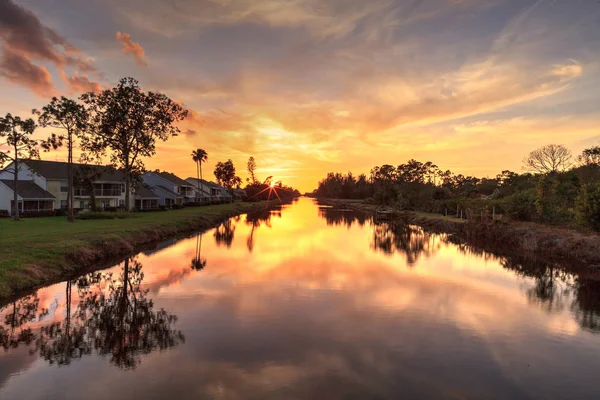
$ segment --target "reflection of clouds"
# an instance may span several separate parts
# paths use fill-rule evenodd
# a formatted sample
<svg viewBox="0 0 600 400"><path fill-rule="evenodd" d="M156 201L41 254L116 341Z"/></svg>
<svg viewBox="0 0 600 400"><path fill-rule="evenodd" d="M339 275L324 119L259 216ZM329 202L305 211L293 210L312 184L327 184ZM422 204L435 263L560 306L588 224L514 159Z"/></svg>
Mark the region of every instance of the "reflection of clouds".
<svg viewBox="0 0 600 400"><path fill-rule="evenodd" d="M1 398L17 398L25 393L36 394L30 382L38 376L48 385L65 388L56 399L75 399L84 391L89 398L104 398L108 387L112 398L150 398L295 399L332 398L529 398L583 398L594 393L595 371L600 367L598 338L582 330L568 308L549 311L532 304L525 294L547 270L542 266L512 265L524 277L518 277L495 258L464 254L454 245L441 240L427 258L419 257L411 269L402 251L389 255L371 250L374 225L328 225L308 199L303 199L254 232L254 250L249 252L246 241L254 226L244 218L232 223L236 232L230 248L219 247L213 239L214 230L206 232L201 256L210 260L210 267L196 273L189 268L189 261L196 254L197 238L187 239L138 259L144 266L144 289L149 289L156 309L164 308L180 316L176 326L185 334L186 342L168 352L146 355L135 373L119 374L90 357L77 363L77 368L52 369L32 368L19 377L11 377L0 393ZM579 309L593 313L595 305L594 286L589 284ZM39 298L59 298L65 286L39 290Z"/></svg>

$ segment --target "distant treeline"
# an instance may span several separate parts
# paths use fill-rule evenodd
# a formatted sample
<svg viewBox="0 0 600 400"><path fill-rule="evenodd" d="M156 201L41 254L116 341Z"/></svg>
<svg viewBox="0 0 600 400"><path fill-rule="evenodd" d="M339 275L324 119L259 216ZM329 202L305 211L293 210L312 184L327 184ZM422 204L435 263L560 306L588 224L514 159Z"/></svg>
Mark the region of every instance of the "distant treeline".
<svg viewBox="0 0 600 400"><path fill-rule="evenodd" d="M600 231L600 147L587 148L575 161L569 150L559 145L548 145L532 152L524 159L524 164L531 172L521 174L506 170L492 178L478 178L441 170L434 163L411 160L396 167L391 165L375 166L368 175L362 174L358 176L351 174L330 173L318 183L318 187L311 195L317 197L345 199L363 199L376 204L393 206L401 209L453 214L457 209L468 210L477 213L495 208L496 213L515 220L532 221L556 225L585 228Z"/></svg>

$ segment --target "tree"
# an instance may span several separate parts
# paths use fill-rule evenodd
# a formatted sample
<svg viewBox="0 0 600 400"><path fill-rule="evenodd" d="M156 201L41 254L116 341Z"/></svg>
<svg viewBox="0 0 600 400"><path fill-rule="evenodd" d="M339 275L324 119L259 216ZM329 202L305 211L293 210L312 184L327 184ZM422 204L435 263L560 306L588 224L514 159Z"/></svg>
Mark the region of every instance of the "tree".
<svg viewBox="0 0 600 400"><path fill-rule="evenodd" d="M575 205L575 211L578 223L582 226L590 228L596 231L600 231L600 183L596 183L592 184L588 184L582 187L577 197Z"/></svg>
<svg viewBox="0 0 600 400"><path fill-rule="evenodd" d="M201 149L197 149L193 151L191 155L194 162L196 162L197 167L198 185L198 189L201 194L203 190L203 185L201 181L202 177L202 171L201 166L202 162L206 162L208 158L207 152L205 150Z"/></svg>
<svg viewBox="0 0 600 400"><path fill-rule="evenodd" d="M42 143L42 147L47 151L52 148L56 148L65 144L68 152L67 162L68 188L67 200L68 218L69 222L74 222L74 183L73 160L73 150L76 138L84 138L88 122L88 114L84 106L71 99L64 97L59 98L53 97L50 103L43 107L41 111L33 110L33 113L38 116L38 122L40 126L64 130L65 135L57 135L53 133L51 137Z"/></svg>
<svg viewBox="0 0 600 400"><path fill-rule="evenodd" d="M258 183L255 174L256 167L256 163L254 157L251 156L248 161L247 165L247 169L250 176L248 180L250 184L254 185Z"/></svg>
<svg viewBox="0 0 600 400"><path fill-rule="evenodd" d="M132 78L123 78L116 87L97 93L89 92L81 96L82 101L87 105L90 116L90 135L82 142L82 147L97 158L102 158L110 150L110 163L114 168L123 170L125 177L125 201L127 211L131 207L130 202L132 179L144 171L143 157L150 157L156 153L156 140L165 141L179 133L175 123L184 119L188 111L162 93L144 92L139 86L139 82Z"/></svg>
<svg viewBox="0 0 600 400"><path fill-rule="evenodd" d="M572 164L572 155L571 151L562 145L547 145L533 151L523 160L525 169L527 169L540 174L554 173L568 169Z"/></svg>
<svg viewBox="0 0 600 400"><path fill-rule="evenodd" d="M581 155L579 155L577 160L581 166L596 166L596 167L600 166L600 146L595 146L584 150Z"/></svg>
<svg viewBox="0 0 600 400"><path fill-rule="evenodd" d="M230 190L235 186L239 186L241 183L241 179L236 176L236 170L231 159L227 160L229 161L223 162L218 162L215 168L214 173L218 183L222 186Z"/></svg>
<svg viewBox="0 0 600 400"><path fill-rule="evenodd" d="M18 192L18 174L20 170L19 161L24 158L39 158L39 152L37 148L38 142L30 137L35 131L36 125L32 119L23 120L17 116L12 116L9 112L4 118L0 117L0 148L7 147L6 151L0 150L0 168L6 161L14 163L11 170L14 177L13 210L13 217L15 221L19 221Z"/></svg>

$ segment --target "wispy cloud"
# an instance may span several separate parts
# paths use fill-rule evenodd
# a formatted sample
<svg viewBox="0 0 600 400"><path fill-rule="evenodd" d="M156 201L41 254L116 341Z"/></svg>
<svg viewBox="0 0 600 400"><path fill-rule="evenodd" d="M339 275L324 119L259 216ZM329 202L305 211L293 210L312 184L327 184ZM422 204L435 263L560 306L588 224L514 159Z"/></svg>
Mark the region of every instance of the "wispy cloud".
<svg viewBox="0 0 600 400"><path fill-rule="evenodd" d="M122 46L121 51L124 54L131 54L136 62L139 66L146 67L147 63L144 50L142 46L138 43L133 41L130 35L126 33L116 32L116 39L120 42Z"/></svg>

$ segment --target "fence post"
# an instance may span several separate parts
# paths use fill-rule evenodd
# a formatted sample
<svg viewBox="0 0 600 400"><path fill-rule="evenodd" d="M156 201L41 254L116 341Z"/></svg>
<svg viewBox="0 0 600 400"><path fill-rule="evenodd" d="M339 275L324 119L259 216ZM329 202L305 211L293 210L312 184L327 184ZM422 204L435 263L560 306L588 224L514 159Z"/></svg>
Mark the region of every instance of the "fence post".
<svg viewBox="0 0 600 400"><path fill-rule="evenodd" d="M459 206L457 203L457 208L456 215L457 219L459 216Z"/></svg>
<svg viewBox="0 0 600 400"><path fill-rule="evenodd" d="M495 206L493 206L493 216L492 221L495 222Z"/></svg>

